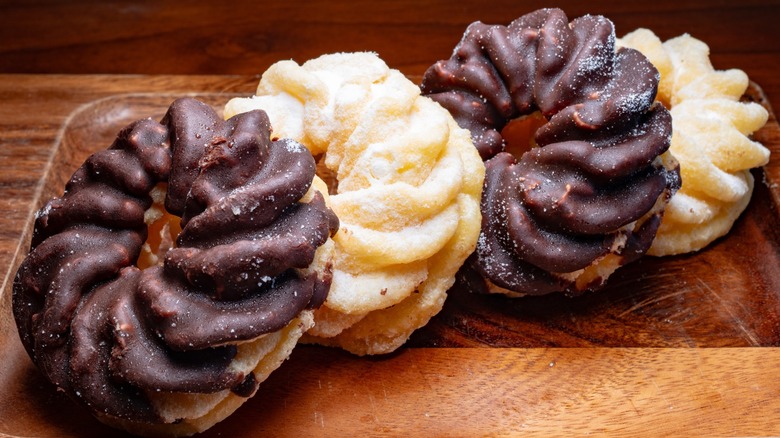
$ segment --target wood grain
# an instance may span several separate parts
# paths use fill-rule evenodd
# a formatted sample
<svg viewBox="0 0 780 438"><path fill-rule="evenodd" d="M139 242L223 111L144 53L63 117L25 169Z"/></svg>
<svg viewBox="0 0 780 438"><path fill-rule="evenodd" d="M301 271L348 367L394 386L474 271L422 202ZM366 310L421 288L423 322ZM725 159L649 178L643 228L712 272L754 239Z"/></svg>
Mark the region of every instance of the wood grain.
<svg viewBox="0 0 780 438"><path fill-rule="evenodd" d="M442 313L417 333L400 353L380 358L357 358L333 349L303 347L262 386L261 393L226 421L205 435L251 436L260 432L294 436L302 434L481 435L524 433L552 434L567 428L573 432L640 434L650 428L671 436L681 431L709 434L761 435L780 431L780 386L775 375L780 362L779 340L780 282L777 168L774 160L761 176L750 207L729 236L703 252L689 256L643 260L620 271L606 290L574 299L557 296L518 300L453 291ZM0 76L0 98L20 111L6 111L0 123L4 170L0 177L0 197L10 204L7 216L1 217L0 258L5 271L0 307L0 387L7 389L0 405L0 432L12 436L102 436L110 432L43 382L21 347L10 312L10 279L26 251L32 212L47 197L61 191L64 182L89 153L105 148L124 124L144 116L159 117L174 96L195 94L217 106L231 95L251 93L255 77L166 76L45 76ZM778 127L775 118L757 135L778 154ZM754 99L763 100L760 90L753 87ZM40 108L47 108L47 117L40 117Z"/></svg>
<svg viewBox="0 0 780 438"><path fill-rule="evenodd" d="M624 436L745 436L776 435L780 428L780 388L771 369L780 362L780 349L655 349L651 348L495 349L404 349L397 354L380 358L358 358L337 350L307 346L296 348L290 360L262 385L259 393L229 418L201 435L205 437L396 436L546 436L604 434ZM85 438L122 435L98 423L44 383L31 367L19 366L11 371L8 363L0 367L0 378L6 385L6 398L0 401L0 430L11 436Z"/></svg>
<svg viewBox="0 0 780 438"><path fill-rule="evenodd" d="M357 0L313 0L305 2L234 0L227 6L218 2L161 0L152 2L76 0L65 2L7 0L0 3L0 73L141 74L177 74L256 75L280 59L306 60L324 53L367 50L376 52L392 66L409 75L421 75L435 60L447 57L469 23L478 20L488 23L505 24L517 17L541 7L561 7L572 18L586 14L602 14L614 21L619 36L639 27L651 28L665 40L687 32L707 42L712 49L713 61L718 68L742 68L775 99L780 99L780 83L776 78L780 65L780 28L776 25L780 12L780 4L775 0L724 0L716 3L706 0L657 0L650 2L632 2L559 0L553 4L540 0L513 1L447 0L384 0L368 2ZM774 108L780 108L779 101L772 101Z"/></svg>
<svg viewBox="0 0 780 438"><path fill-rule="evenodd" d="M780 346L780 315L767 307L766 303L777 303L780 286L780 217L777 213L777 189L759 183L749 208L727 238L699 253L676 257L645 258L617 272L604 290L573 299L558 295L513 300L498 296L483 296L469 293L464 286L453 288L442 312L425 327L414 334L408 345L415 347L578 347L598 346L619 347L723 347ZM82 105L70 114L59 132L34 205L28 208L37 209L50 197L59 195L70 176L89 155L110 145L119 130L134 120L147 117L161 118L168 106L180 94L167 92L117 93ZM234 94L223 89L216 92L194 94L219 109ZM773 148L777 145L778 125L772 113L770 123L758 134ZM780 181L774 167L768 167L766 177L760 169L755 172L757 181ZM765 103L761 90L754 85L751 89L752 99ZM725 271L713 270L720 265Z"/></svg>
<svg viewBox="0 0 780 438"><path fill-rule="evenodd" d="M334 349L301 346L244 407L203 436L418 436L480 436L589 434L675 436L780 436L780 256L780 130L774 117L755 137L772 148L773 158L765 168L755 172L758 183L752 203L729 235L699 254L659 259L646 258L617 272L605 290L573 299L556 296L518 300L473 295L453 289L443 311L396 354L378 358L358 358ZM105 148L119 126L137 117L156 116L172 96L195 95L206 97L216 106L230 95L252 93L261 72L278 59L304 60L335 51L372 50L410 77L418 77L435 60L447 57L469 22L503 23L548 3L540 1L390 1L320 0L293 2L234 0L227 8L215 3L162 1L150 2L77 0L56 2L0 1L0 267L3 278L0 291L0 436L71 437L117 436L44 382L21 347L10 311L10 282L26 250L34 211L44 198L54 194L87 153ZM618 35L646 26L665 39L687 32L709 44L715 68L742 68L756 84L747 97L780 109L780 3L775 0L668 0L628 2L562 0L556 3L572 18L586 13L604 14L615 22Z"/></svg>

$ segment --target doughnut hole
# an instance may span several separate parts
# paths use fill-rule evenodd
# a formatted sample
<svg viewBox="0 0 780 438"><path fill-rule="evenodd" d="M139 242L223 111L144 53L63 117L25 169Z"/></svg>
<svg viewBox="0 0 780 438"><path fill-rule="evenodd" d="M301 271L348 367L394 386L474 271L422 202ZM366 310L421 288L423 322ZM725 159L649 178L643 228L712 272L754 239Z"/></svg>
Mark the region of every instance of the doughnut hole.
<svg viewBox="0 0 780 438"><path fill-rule="evenodd" d="M500 133L505 142L505 151L511 154L518 160L526 152L538 146L535 141L535 134L540 127L547 123L547 119L538 111L531 114L519 117L509 121Z"/></svg>
<svg viewBox="0 0 780 438"><path fill-rule="evenodd" d="M150 194L153 200L153 204L145 213L145 221L147 225L147 239L143 246L137 262L137 266L142 269L162 264L166 253L175 246L176 239L181 231L180 223L181 219L177 216L171 214L164 208L164 202L167 189L167 184L160 184L152 190Z"/></svg>
<svg viewBox="0 0 780 438"><path fill-rule="evenodd" d="M325 165L325 154L321 154L314 157L316 164L316 169L315 174L319 177L325 182L328 188L328 194L332 196L338 194L338 181L336 173Z"/></svg>

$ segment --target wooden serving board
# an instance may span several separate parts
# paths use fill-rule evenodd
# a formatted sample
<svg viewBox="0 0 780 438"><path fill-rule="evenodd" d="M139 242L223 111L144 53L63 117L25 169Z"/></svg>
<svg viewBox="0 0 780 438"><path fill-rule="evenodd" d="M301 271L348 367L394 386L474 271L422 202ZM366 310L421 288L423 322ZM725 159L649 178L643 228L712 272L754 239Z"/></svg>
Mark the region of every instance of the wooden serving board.
<svg viewBox="0 0 780 438"><path fill-rule="evenodd" d="M358 358L339 350L299 345L289 360L262 385L258 394L228 419L206 432L203 436L400 435L452 436L584 433L675 435L780 435L780 187L780 128L772 114L768 125L753 136L772 150L772 162L754 172L758 183L751 203L730 234L699 253L677 257L645 258L617 272L604 290L575 298L555 296L518 299L470 294L454 288L442 312L396 353L381 357ZM174 98L192 94L219 108L232 96L252 94L256 77L192 76L59 76L0 75L0 208L0 265L4 274L0 300L0 437L84 437L117 435L58 393L39 376L20 344L10 309L12 279L17 267L27 252L34 211L48 198L61 192L65 181L89 154L107 147L121 127L141 117L159 118ZM745 97L768 105L760 89L753 84Z"/></svg>

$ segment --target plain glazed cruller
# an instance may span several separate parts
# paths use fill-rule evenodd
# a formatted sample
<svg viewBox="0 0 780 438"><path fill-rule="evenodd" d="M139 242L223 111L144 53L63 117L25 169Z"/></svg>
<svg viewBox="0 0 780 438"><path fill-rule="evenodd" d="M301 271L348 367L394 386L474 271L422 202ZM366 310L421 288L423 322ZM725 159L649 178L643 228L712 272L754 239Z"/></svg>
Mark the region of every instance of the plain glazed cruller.
<svg viewBox="0 0 780 438"><path fill-rule="evenodd" d="M208 106L191 98L174 101L162 121L140 120L122 130L110 148L90 156L71 178L62 197L50 200L37 214L30 253L19 268L13 288L13 309L23 344L36 365L55 386L91 410L101 421L144 435L187 435L202 431L230 414L257 390L259 384L286 359L302 334L313 325L313 309L325 300L330 282L331 237L339 222L326 203L327 189L320 180L315 188L315 163L309 151L292 140L269 141L269 119L259 110L224 121ZM153 195L166 187L165 207L170 215L180 216L182 229L174 247L161 254L160 263L142 270L134 265L147 239L147 222L154 218Z"/></svg>
<svg viewBox="0 0 780 438"><path fill-rule="evenodd" d="M487 282L488 290L513 296L563 291L572 294L599 287L616 268L641 256L648 249L658 228L665 204L680 184L676 162L667 152L671 135L671 116L661 104L654 104L658 83L658 72L638 50L616 49L613 23L601 16L583 16L570 22L560 9L542 9L521 17L506 26L471 23L449 60L440 61L428 69L422 81L422 91L448 109L461 126L468 128L487 168L482 204L482 229L473 265ZM512 154L506 152L509 123L523 119L540 124L533 137L533 148Z"/></svg>
<svg viewBox="0 0 780 438"><path fill-rule="evenodd" d="M309 148L320 160L321 174L329 176L332 206L342 225L334 237L335 249L332 288L324 305L315 312L315 327L303 338L308 342L339 346L356 354L388 353L402 345L414 330L422 326L440 310L457 271L476 244L480 222L479 204L484 168L466 130L459 128L448 112L431 100L421 96L417 86L372 53L344 53L323 56L300 65L290 60L272 65L262 76L255 97L230 100L225 109L226 116L260 107L269 114L276 136L294 138Z"/></svg>
<svg viewBox="0 0 780 438"><path fill-rule="evenodd" d="M753 191L754 179L749 170L768 163L770 153L769 149L747 137L762 127L768 119L768 111L758 103L740 101L748 86L749 80L744 72L738 69L715 70L709 60L709 48L705 43L686 34L663 42L650 30L639 29L621 38L620 44L640 50L657 68L661 75L658 97L670 110L672 115L673 131L670 150L679 161L683 183L680 189L671 199L656 237L648 253L659 256L677 254L700 250L729 231L735 221L747 206Z"/></svg>

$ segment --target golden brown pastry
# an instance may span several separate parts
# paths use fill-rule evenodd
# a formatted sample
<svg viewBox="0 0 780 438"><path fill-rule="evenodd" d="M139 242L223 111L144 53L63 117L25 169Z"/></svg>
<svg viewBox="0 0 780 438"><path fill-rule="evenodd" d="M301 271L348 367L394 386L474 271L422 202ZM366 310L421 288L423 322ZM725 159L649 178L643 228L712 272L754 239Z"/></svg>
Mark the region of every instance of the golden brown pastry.
<svg viewBox="0 0 780 438"><path fill-rule="evenodd" d="M588 15L569 21L561 9L540 9L516 19L507 26L471 23L449 59L439 61L428 69L421 84L423 92L447 108L462 127L468 128L487 168L481 208L483 219L479 243L471 265L484 280L484 291L516 296L564 292L572 295L599 288L617 268L642 256L651 244L668 199L680 185L676 162L667 152L671 133L671 116L661 104L654 104L658 83L658 72L644 56L634 49L616 49L614 25L605 17ZM513 127L531 122L531 139L512 139Z"/></svg>
<svg viewBox="0 0 780 438"><path fill-rule="evenodd" d="M709 59L709 48L705 43L686 34L663 42L650 30L639 29L621 38L620 44L642 51L658 69L661 75L658 97L670 110L672 115L673 133L670 150L680 163L683 186L671 200L661 226L649 254L660 256L677 254L700 250L729 231L750 200L754 183L750 170L768 163L769 150L759 143L751 140L749 135L761 128L767 121L768 113L759 103L739 101L748 86L748 76L739 69L715 70Z"/></svg>
<svg viewBox="0 0 780 438"><path fill-rule="evenodd" d="M300 65L292 61L279 62L264 72L254 97L233 99L225 106L226 117L258 107L264 109L271 118L275 136L292 138L307 146L319 159L324 172L330 175L331 203L342 225L334 237L335 251L332 288L324 305L315 312L315 326L305 337L305 341L338 346L357 354L387 353L401 346L414 330L422 326L440 310L457 271L476 244L480 223L479 202L484 173L484 167L466 131L458 127L448 112L431 100L421 96L417 86L372 53L342 53L323 56Z"/></svg>
<svg viewBox="0 0 780 438"><path fill-rule="evenodd" d="M146 435L188 435L205 430L237 409L288 356L302 334L313 325L313 312L325 299L331 280L332 236L339 221L328 207L325 184L316 182L314 159L306 148L291 140L270 141L267 115L258 110L223 121L209 106L188 97L174 102L161 122L141 119L122 130L110 148L93 154L71 177L62 196L50 200L36 215L31 250L19 269L13 287L13 311L24 347L47 379L105 423ZM181 228L174 245L155 244L147 256L145 270L135 265L147 240L149 222L175 220ZM155 197L165 205L153 206Z"/></svg>

